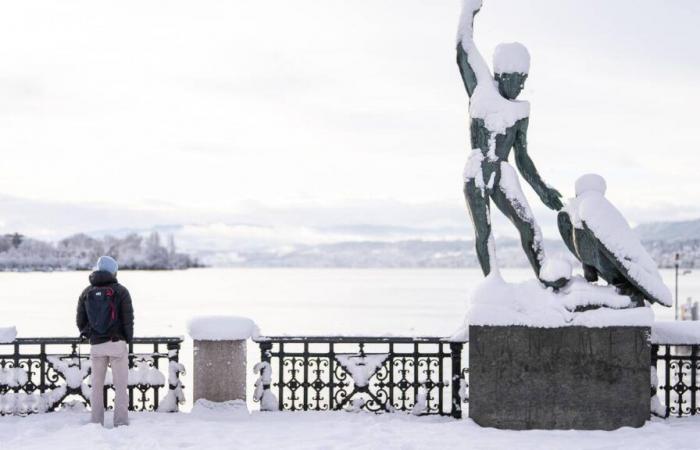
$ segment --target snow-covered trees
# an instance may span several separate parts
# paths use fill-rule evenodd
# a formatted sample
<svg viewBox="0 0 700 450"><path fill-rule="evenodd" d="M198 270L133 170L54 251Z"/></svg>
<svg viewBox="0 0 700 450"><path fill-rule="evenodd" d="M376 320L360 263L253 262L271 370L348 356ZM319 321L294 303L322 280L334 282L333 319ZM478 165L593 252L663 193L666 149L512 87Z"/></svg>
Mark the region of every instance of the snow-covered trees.
<svg viewBox="0 0 700 450"><path fill-rule="evenodd" d="M181 269L198 266L197 262L184 253L177 253L173 236L168 239L168 249L161 244L161 236L155 231L145 239L137 234L130 234L122 238L107 236L102 239L94 238L82 233L74 235L54 243L50 243L21 236L17 234L0 236L0 270L68 270L91 269L100 255L109 254L118 260L121 269L145 269L149 270L170 269Z"/></svg>

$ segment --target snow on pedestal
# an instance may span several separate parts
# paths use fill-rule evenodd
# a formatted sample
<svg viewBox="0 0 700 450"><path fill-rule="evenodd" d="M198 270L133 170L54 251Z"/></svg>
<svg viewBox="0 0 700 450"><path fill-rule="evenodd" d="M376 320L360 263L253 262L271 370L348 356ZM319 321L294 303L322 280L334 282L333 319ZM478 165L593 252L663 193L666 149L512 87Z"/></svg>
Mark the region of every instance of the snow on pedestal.
<svg viewBox="0 0 700 450"><path fill-rule="evenodd" d="M638 326L651 327L654 317L651 308L634 308L632 300L627 296L618 294L614 287L591 284L579 276L574 276L566 286L557 292L544 286L537 280L514 283L505 282L499 272L493 272L476 287L470 300L465 325L486 326L503 326L514 325L549 328L572 326L597 327L614 326Z"/></svg>
<svg viewBox="0 0 700 450"><path fill-rule="evenodd" d="M544 281L555 282L561 279L570 280L572 275L572 265L570 261L562 258L548 257L542 266L539 274L539 278Z"/></svg>

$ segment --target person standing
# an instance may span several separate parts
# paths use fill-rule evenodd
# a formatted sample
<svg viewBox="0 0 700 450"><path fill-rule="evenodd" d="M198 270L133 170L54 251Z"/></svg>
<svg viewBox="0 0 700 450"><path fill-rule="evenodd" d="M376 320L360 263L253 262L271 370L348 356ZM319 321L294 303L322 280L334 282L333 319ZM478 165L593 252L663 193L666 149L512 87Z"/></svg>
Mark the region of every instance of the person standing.
<svg viewBox="0 0 700 450"><path fill-rule="evenodd" d="M134 317L131 298L128 290L118 282L116 276L118 268L117 261L108 256L101 256L98 260L94 271L89 276L90 285L82 291L78 301L76 321L81 337L88 337L91 345L90 353L92 386L91 397L91 422L104 425L104 401L103 394L105 377L108 362L111 366L115 393L114 426L128 425L128 369L129 361L128 344L132 342Z"/></svg>

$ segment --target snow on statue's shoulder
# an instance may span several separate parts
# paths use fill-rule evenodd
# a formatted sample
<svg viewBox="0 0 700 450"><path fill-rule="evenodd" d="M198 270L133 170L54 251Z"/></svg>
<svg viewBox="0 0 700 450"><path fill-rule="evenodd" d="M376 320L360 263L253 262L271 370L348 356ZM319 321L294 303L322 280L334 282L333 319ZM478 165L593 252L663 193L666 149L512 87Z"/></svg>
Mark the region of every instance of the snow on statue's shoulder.
<svg viewBox="0 0 700 450"><path fill-rule="evenodd" d="M250 338L255 338L259 336L259 330L257 326L251 319L237 316L214 315L208 316L199 316L191 318L188 323L188 334L195 340L211 340L215 341L224 340L244 340Z"/></svg>
<svg viewBox="0 0 700 450"><path fill-rule="evenodd" d="M498 91L492 80L488 82L478 84L471 98L469 110L471 118L482 119L486 128L492 133L503 134L518 121L529 116L530 112L530 105L528 101L510 100L503 97Z"/></svg>
<svg viewBox="0 0 700 450"><path fill-rule="evenodd" d="M16 338L17 332L16 327L12 326L10 327L0 327L0 343L12 343Z"/></svg>

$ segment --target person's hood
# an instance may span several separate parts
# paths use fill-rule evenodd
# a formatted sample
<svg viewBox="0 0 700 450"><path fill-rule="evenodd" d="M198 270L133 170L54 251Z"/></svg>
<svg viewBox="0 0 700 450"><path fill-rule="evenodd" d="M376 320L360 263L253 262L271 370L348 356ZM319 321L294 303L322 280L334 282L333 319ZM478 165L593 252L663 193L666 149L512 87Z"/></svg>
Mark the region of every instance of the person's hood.
<svg viewBox="0 0 700 450"><path fill-rule="evenodd" d="M103 286L111 284L117 283L117 279L115 275L107 271L93 271L89 277L89 281L92 286Z"/></svg>

